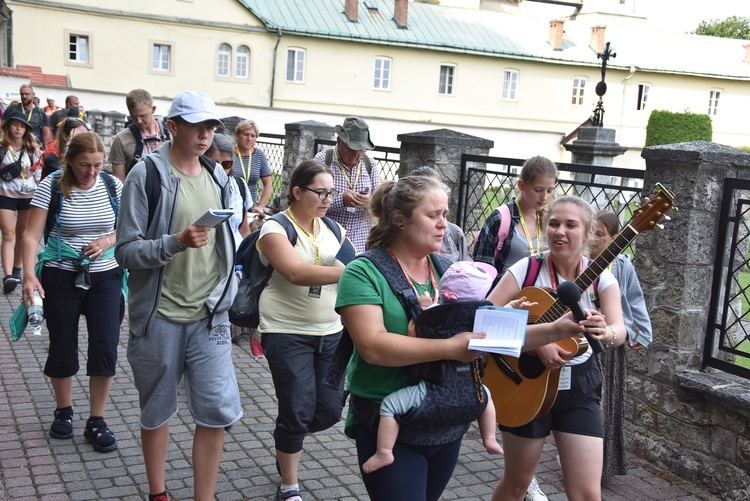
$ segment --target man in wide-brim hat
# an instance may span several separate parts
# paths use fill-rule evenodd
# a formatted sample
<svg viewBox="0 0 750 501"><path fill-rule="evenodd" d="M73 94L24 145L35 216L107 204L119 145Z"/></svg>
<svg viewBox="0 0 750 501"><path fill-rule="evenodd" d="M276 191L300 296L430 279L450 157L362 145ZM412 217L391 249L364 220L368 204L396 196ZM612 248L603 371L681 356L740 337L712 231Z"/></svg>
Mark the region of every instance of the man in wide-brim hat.
<svg viewBox="0 0 750 501"><path fill-rule="evenodd" d="M338 136L336 146L331 150L319 152L314 159L328 165L333 170L334 189L340 193L333 200L326 214L341 224L347 231L347 235L358 253L364 251L367 237L371 227L371 219L367 210L372 192L380 185L379 168L375 161L366 155L364 151L374 149L367 123L361 117L351 116L345 119L342 125L336 125L335 130Z"/></svg>

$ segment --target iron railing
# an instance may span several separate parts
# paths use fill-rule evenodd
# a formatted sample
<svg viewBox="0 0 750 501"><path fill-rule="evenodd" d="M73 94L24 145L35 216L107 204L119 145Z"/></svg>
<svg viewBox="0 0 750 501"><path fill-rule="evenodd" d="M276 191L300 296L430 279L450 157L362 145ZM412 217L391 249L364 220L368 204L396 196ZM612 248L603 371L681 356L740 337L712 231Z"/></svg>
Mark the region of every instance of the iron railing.
<svg viewBox="0 0 750 501"><path fill-rule="evenodd" d="M750 239L750 181L741 179L727 178L724 183L714 266L712 287L703 357L703 365L712 367L750 380L750 286L750 258L748 254Z"/></svg>
<svg viewBox="0 0 750 501"><path fill-rule="evenodd" d="M284 158L285 140L285 135L279 134L260 133L256 145L265 152L268 159L272 174L272 181L273 191L270 200L272 201L281 196L283 188L282 183L282 175Z"/></svg>
<svg viewBox="0 0 750 501"><path fill-rule="evenodd" d="M461 161L461 172L456 220L458 225L464 229L470 248L487 216L497 207L508 202L514 195L515 187L524 159L517 159L464 154ZM592 166L588 165L557 163L560 178L554 197L565 195L577 195L589 201L598 210L611 210L617 213L622 224L629 221L633 211L640 202L644 174L642 170Z"/></svg>

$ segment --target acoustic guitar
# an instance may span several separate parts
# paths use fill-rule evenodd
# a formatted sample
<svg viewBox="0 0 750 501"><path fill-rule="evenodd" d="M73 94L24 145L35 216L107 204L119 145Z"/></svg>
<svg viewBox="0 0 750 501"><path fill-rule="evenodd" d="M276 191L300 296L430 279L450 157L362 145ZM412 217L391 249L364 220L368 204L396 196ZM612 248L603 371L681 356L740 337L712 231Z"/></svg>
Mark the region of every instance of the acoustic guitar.
<svg viewBox="0 0 750 501"><path fill-rule="evenodd" d="M561 369L549 370L534 352L525 352L519 358L497 354L489 354L483 382L490 391L496 409L497 423L509 427L518 427L547 414L556 400ZM652 200L647 199L643 205L634 212L631 220L616 236L613 241L574 281L583 293L609 265L640 233L656 228L669 211L674 209L674 196L658 182ZM537 287L526 287L519 292L517 298L525 296L528 301L539 303L529 313L528 324L547 323L555 321L567 312L568 308L548 290ZM587 351L588 344L582 335L555 342L562 348L579 356Z"/></svg>

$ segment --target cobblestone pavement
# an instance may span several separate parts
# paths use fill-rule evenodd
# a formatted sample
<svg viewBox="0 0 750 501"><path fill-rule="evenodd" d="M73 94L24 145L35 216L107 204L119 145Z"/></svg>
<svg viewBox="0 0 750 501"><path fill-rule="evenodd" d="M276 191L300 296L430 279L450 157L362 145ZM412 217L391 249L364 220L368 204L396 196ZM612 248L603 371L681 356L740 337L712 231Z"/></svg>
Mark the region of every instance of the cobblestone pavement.
<svg viewBox="0 0 750 501"><path fill-rule="evenodd" d="M108 499L143 500L148 488L139 444L138 403L125 353L127 322L123 325L119 350L118 373L112 389L106 420L118 437L119 449L113 453L97 454L81 435L88 415L88 386L84 368L74 381L75 438L71 440L50 439L46 432L52 419L54 404L50 382L42 373L48 346L46 328L40 336L32 336L28 330L19 341L11 343L7 321L20 300L20 291L0 298L0 316L3 334L0 342L0 500L43 500L47 501ZM244 337L233 353L244 409L244 418L227 433L218 481L216 500L267 500L273 497L279 477L275 469L272 433L276 409L271 377L264 358L253 359L248 340ZM307 438L299 475L305 500L368 500L359 476L353 442L345 436L341 423L329 430ZM617 478L603 492L603 500L708 500L717 499L690 482L684 481L631 455L629 475ZM484 451L476 428L472 427L464 441L454 475L441 500L489 500L493 489L503 472L503 460ZM174 500L191 500L193 482L191 469L192 421L182 393L179 413L171 422L171 438L167 461L167 487ZM545 447L538 474L540 484L551 501L566 500L551 439ZM85 368L85 323L81 321L81 362Z"/></svg>

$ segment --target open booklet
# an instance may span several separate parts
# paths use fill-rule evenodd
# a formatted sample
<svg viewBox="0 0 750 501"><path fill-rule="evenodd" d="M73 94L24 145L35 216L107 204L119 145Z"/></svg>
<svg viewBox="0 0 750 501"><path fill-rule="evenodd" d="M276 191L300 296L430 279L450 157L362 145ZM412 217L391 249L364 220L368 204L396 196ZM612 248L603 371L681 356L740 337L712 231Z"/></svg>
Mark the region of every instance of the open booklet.
<svg viewBox="0 0 750 501"><path fill-rule="evenodd" d="M475 315L473 332L484 332L488 335L483 339L474 339L470 340L468 347L477 350L519 357L525 340L528 310L489 306L478 308Z"/></svg>
<svg viewBox="0 0 750 501"><path fill-rule="evenodd" d="M231 209L209 209L195 221L191 226L206 226L214 228L231 217L235 212Z"/></svg>

